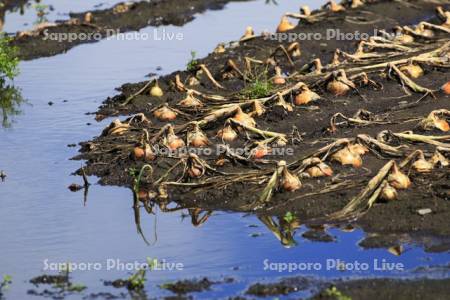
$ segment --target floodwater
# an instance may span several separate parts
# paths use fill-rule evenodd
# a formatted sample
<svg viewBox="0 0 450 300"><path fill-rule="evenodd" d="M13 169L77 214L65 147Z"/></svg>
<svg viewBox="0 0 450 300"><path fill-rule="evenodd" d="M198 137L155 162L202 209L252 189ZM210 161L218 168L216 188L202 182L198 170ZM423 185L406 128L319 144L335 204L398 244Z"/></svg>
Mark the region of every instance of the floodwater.
<svg viewBox="0 0 450 300"><path fill-rule="evenodd" d="M101 131L111 120L98 123L87 113L95 111L105 98L116 93L114 89L124 83L144 80L147 73L166 74L185 67L192 49L201 57L210 52L219 42L239 39L247 25L252 25L257 32L275 28L281 15L288 11L297 11L300 3L290 0L278 0L278 7L260 0L244 3L230 3L221 11L208 11L182 27L167 26L158 28L157 32L183 33L183 41L132 41L104 40L98 43L78 46L66 54L20 63L21 75L12 83L20 91L23 101L15 93L13 109L5 123L7 128L0 129L0 170L4 170L7 176L4 182L0 182L0 276L8 274L13 277L13 283L6 295L7 299L28 299L27 290L36 288L28 282L33 276L57 273L46 269L57 263L74 262L80 268L91 268L91 271L73 270L73 282L87 285L87 290L80 295L71 295L68 299L78 299L90 293L110 291L116 294L120 292L104 287L102 281L128 277L130 273L123 262L145 262L147 257L183 265L175 271L167 270L149 272L146 292L150 297L171 295L157 287L164 282L206 276L214 280L230 276L236 279L235 283L214 287L210 292L197 296L207 299L243 292L250 282L272 280L285 276L303 275L327 278L342 276L409 276L414 269L420 266L449 264L449 254L430 254L413 245L405 245L407 251L396 257L384 249L364 250L357 245L365 234L360 231L345 233L333 228L329 233L336 237L336 242L324 243L305 240L301 235L306 229L302 227L293 235L298 245L286 247L254 216L216 212L201 226L195 228L182 212L148 214L141 209L141 226L150 245L146 244L136 229L132 193L128 189L95 185L90 186L86 204L83 198L83 192L73 193L66 188L72 183L81 183L81 179L70 174L80 167L80 162L69 159L77 154L77 148L66 146L90 139ZM314 268L293 272L269 270L264 266L271 262L318 263ZM347 262L367 263L371 267L366 271L339 271L326 266L335 259ZM62 12L74 11L92 8L95 2L87 1L82 5L68 1L47 1ZM374 270L374 259L391 263L403 263L405 271ZM6 27L13 31L22 26L23 18L17 13L7 14ZM323 1L308 1L311 7L317 7ZM155 29L150 27L142 30L151 36ZM93 184L97 178L89 178Z"/></svg>

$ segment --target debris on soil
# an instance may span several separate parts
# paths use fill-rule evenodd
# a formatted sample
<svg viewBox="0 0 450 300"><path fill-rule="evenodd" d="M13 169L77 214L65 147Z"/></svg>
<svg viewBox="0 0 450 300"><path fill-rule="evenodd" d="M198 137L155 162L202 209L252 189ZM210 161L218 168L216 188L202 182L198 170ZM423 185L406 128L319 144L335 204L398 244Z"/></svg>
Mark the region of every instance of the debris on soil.
<svg viewBox="0 0 450 300"><path fill-rule="evenodd" d="M450 10L448 2L410 1L372 1L356 8L346 6L345 11L335 12L327 6L306 16L291 13L286 16L302 19L290 32L326 34L327 27L347 32L359 31L372 35L375 29L383 33L357 42L345 40L328 40L326 46L318 42L303 41L300 45L277 39L266 33L262 35L248 34L239 41L223 45L204 59L199 59L186 70L144 82L122 86L120 95L107 99L97 114L97 120L119 115L132 115L124 120L115 120L93 141L82 143L81 154L75 158L87 160L86 173L99 176L102 184L128 186L134 191L136 203L143 203L149 212L155 203L165 212L170 201L175 201L179 210L188 209L195 227L205 223L213 210L257 212L260 220L285 247L295 245L295 231L303 225L327 224L338 227L351 223L370 233L372 242L384 235L396 234L406 240L430 243L426 236L444 240L450 236L450 229L445 225L450 215L450 203L447 199L449 178L450 136L446 133L450 96L442 91L442 85L450 80L450 48L449 35L444 12ZM420 216L415 211L429 206L433 214ZM151 90L157 85L162 93L151 95ZM287 221L284 217L288 211L294 216Z"/></svg>

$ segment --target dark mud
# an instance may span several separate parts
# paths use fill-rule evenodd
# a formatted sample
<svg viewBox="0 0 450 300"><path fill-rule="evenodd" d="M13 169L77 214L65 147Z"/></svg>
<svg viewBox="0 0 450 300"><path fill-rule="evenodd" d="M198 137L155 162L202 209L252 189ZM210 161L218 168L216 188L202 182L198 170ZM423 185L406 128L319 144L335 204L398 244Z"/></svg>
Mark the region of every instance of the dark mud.
<svg viewBox="0 0 450 300"><path fill-rule="evenodd" d="M425 74L414 82L433 91L434 97L412 92L406 93L397 76L390 71L368 69L369 82L359 81L355 90L344 96L334 96L326 88L322 77L340 68L349 70L347 76L358 75L362 68L374 62L379 63L412 57L426 52L425 48L435 43L444 43L449 40L448 33L440 32L432 40L417 36L410 52L398 56L387 50L379 50L380 57L371 62L341 60L339 66L327 65L338 48L353 54L358 45L354 40L300 41L302 56L294 58L291 64L282 51L276 51L281 42L258 37L243 42L230 44L222 54L214 53L196 63L197 68L172 74L159 79L159 84L165 93L160 99L149 95L149 83L125 84L120 90L122 94L106 100L97 114L98 119L113 116L143 113L147 119L135 118L128 121L132 128L122 135L110 135L107 130L93 141L82 144L82 154L76 158L87 160L86 173L100 177L102 184L127 186L132 187L136 177L130 176L130 171L142 169L143 162L133 160L129 154L142 138L142 129L147 129L152 139L165 123L154 118L153 111L164 103L175 108L178 102L187 96L176 83L176 75L186 85L204 95L218 94L233 103L244 101L239 91L249 87L236 71L229 71L227 63L231 58L242 71L245 67L244 56L265 62L270 56L288 77L288 87L299 81L306 83L323 98L307 106L295 106L290 113L276 102L266 107L266 114L256 118L258 128L289 135L289 145L295 153L290 156L272 156L266 162L228 157L228 163L216 169L221 172L234 173L252 169L263 176L264 180L244 180L229 176L221 177L209 169L205 176L215 176L214 184L205 184L196 189L178 187L169 190L169 199L177 204L176 209L188 208L195 226L205 222L212 210L239 211L254 211L262 191L275 168L274 160L286 159L292 171L305 158L325 146L340 138L355 138L362 134L375 138L384 130L396 133L412 130L417 134L444 136L440 130L424 131L417 128L417 123L435 109L450 109L449 96L439 91L440 87L450 79L449 67L421 62ZM423 174L405 168L413 184L408 190L399 192L398 201L378 202L367 212L332 224L344 230L349 230L349 223L364 229L368 234L361 247L398 247L406 243L416 243L425 247L427 251L445 251L449 249L450 231L447 225L450 216L449 185L450 174L448 168L438 168L429 174ZM437 147L422 143L413 143L395 138L386 142L391 146L401 146L402 154L388 155L376 147L363 156L363 168L351 168L332 161L328 162L334 171L332 178L303 178L303 187L299 191L288 193L277 190L269 203L257 209L258 218L286 245L292 244L295 231L303 224L329 223L326 216L339 211L366 186L370 179L392 158L400 163L405 156L419 149L429 158ZM374 29L386 29L389 33L394 26L413 25L423 20L436 24L441 24L435 13L437 4L426 1L373 1L365 6L339 13L320 11L312 14L321 16L317 22L303 22L290 32L320 33L325 37L327 29L334 28L344 32L374 33ZM167 211L169 200L152 183L171 168L179 158L161 157L152 162L153 174L142 177L141 201L150 201ZM338 112L350 118L361 109L370 111L374 119L380 121L364 126L342 125L331 131L330 119ZM185 123L193 119L201 121L205 111L186 110L172 123L181 137L186 130ZM215 135L225 121L225 117L202 128L214 146L223 142ZM196 180L189 179L181 166L172 168L168 181L181 180L195 186ZM319 57L326 71L319 75L306 71L304 66ZM214 78L224 89L219 88L197 67L202 64L206 65ZM250 146L251 142L242 135L239 139L231 143L232 147ZM310 233L306 236L332 241L325 226L319 235ZM215 161L224 155L201 157L215 168ZM287 102L292 102L296 92L288 92L283 99ZM269 64L267 78L275 76L274 68ZM217 106L217 100L201 99L209 105ZM261 67L255 66L251 73L262 74ZM431 209L431 213L423 215L419 214L420 209ZM195 77L199 84L189 86L188 82ZM291 212L294 217L286 221L285 214ZM274 87L266 96L276 95ZM282 42L283 47L289 47L290 43ZM248 113L252 110L248 106L243 106Z"/></svg>
<svg viewBox="0 0 450 300"><path fill-rule="evenodd" d="M207 10L220 10L231 0L193 0L188 2L184 1L170 0L160 0L156 1L144 1L133 3L120 3L109 9L78 13L70 13L70 21L58 21L53 24L42 24L33 30L26 32L18 32L12 43L12 44L18 47L20 60L29 60L41 57L48 57L67 52L70 49L78 45L88 43L92 43L106 37L111 36L111 31L123 33L133 31L137 31L148 26L155 26L170 25L181 26L193 20L195 14L203 12ZM69 34L85 36L85 38L80 38L70 41L66 39L60 41L47 38L59 34ZM233 0L236 1L249 1L247 0ZM87 13L91 17L86 17Z"/></svg>
<svg viewBox="0 0 450 300"><path fill-rule="evenodd" d="M440 280L423 279L411 280L377 279L365 279L363 280L353 280L346 282L336 283L310 299L324 299L328 300L337 299L350 299L357 300L362 299L366 300L377 299L394 299L398 300L423 299L430 299L443 300L447 299L450 292L450 279ZM341 294L341 298L336 296Z"/></svg>
<svg viewBox="0 0 450 300"><path fill-rule="evenodd" d="M213 284L217 284L217 282L210 281L207 277L197 280L185 280L179 281L172 283L167 283L162 285L161 288L171 291L171 292L176 294L181 295L187 294L195 292L203 292L209 290Z"/></svg>

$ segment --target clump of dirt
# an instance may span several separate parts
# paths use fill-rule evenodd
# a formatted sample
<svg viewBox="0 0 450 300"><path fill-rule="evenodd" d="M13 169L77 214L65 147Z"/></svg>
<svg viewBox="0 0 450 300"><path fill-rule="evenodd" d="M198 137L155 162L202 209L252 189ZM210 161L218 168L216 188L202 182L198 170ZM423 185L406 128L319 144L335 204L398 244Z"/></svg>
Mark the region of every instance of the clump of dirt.
<svg viewBox="0 0 450 300"><path fill-rule="evenodd" d="M69 21L58 21L54 23L44 23L37 25L32 31L18 32L12 43L19 48L19 57L23 60L29 60L41 57L47 57L66 52L77 45L96 42L118 32L123 33L131 31L136 31L148 26L155 26L170 25L181 26L193 20L195 14L210 10L220 10L231 0L195 0L187 2L181 2L174 0L159 0L157 1L123 2L116 4L113 8L89 11L80 13L71 13ZM68 35L81 38L56 40L51 37Z"/></svg>
<svg viewBox="0 0 450 300"><path fill-rule="evenodd" d="M302 277L292 278L284 279L278 282L274 283L269 283L265 284L261 283L257 283L250 286L244 294L260 297L265 297L287 295L296 292L309 290L313 286L319 284L311 279Z"/></svg>
<svg viewBox="0 0 450 300"><path fill-rule="evenodd" d="M116 120L92 141L83 143L79 159L87 160L86 173L99 176L103 184L128 186L134 190L136 207L141 201L150 212L155 204L165 211L188 209L194 226L205 223L213 210L256 212L261 222L287 247L295 244L295 233L304 223L308 226L326 224L346 230L349 224L363 228L371 237L362 244L367 247L379 247L385 235L397 236L396 246L405 242L418 241L430 249L444 249L450 234L446 221L450 216L448 193L450 147L448 129L450 95L441 86L450 80L449 66L450 32L446 25L445 12L449 5L441 7L427 1L373 1L357 8L346 7L344 12L333 12L326 7L309 15L287 14L301 18L300 24L288 33L318 33L325 37L329 28L347 32L373 33L374 29L385 29L383 37L377 36L358 42L346 40L306 41L299 43L274 40L267 36L255 36L251 33L239 41L220 46L206 58L190 62L189 70L176 72L157 80L122 86L120 95L107 99L97 114L98 119L118 115L134 115L125 120ZM168 208L170 202L176 202L176 208ZM179 151L188 149L196 153Z"/></svg>
<svg viewBox="0 0 450 300"><path fill-rule="evenodd" d="M161 288L168 290L176 294L182 294L180 295L196 292L203 292L209 290L212 285L217 283L212 281L211 281L207 278L206 277L198 280L185 280L179 281L172 283L166 283L161 286Z"/></svg>

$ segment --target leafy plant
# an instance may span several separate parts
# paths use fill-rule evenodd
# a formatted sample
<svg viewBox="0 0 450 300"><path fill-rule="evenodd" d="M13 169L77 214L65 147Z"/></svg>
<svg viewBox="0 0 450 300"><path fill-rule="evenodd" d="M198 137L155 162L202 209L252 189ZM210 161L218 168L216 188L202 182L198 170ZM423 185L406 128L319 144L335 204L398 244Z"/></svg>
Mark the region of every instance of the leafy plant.
<svg viewBox="0 0 450 300"><path fill-rule="evenodd" d="M295 220L295 216L291 213L293 212L288 211L290 212L287 212L283 218L287 223L291 223Z"/></svg>
<svg viewBox="0 0 450 300"><path fill-rule="evenodd" d="M195 71L197 67L198 63L198 60L196 58L197 53L195 51L191 51L191 58L187 65L187 70L190 71Z"/></svg>
<svg viewBox="0 0 450 300"><path fill-rule="evenodd" d="M244 88L241 93L244 97L249 99L260 98L270 95L273 89L273 86L271 82L268 78L268 74L267 69L265 69L259 73L253 74L256 72L249 72L245 77L250 81Z"/></svg>
<svg viewBox="0 0 450 300"><path fill-rule="evenodd" d="M338 288L334 286L325 290L324 294L329 297L332 297L338 300L352 300L352 298L347 296L343 294L342 293L342 292L337 289Z"/></svg>
<svg viewBox="0 0 450 300"><path fill-rule="evenodd" d="M12 282L12 277L9 275L5 275L4 274L3 279L0 283L0 299L2 299L3 294L9 287Z"/></svg>
<svg viewBox="0 0 450 300"><path fill-rule="evenodd" d="M11 41L11 38L7 36L3 33L0 33L0 86L4 84L6 78L12 79L17 76L19 72L18 69L19 60L17 55L18 51L17 48L10 45Z"/></svg>

